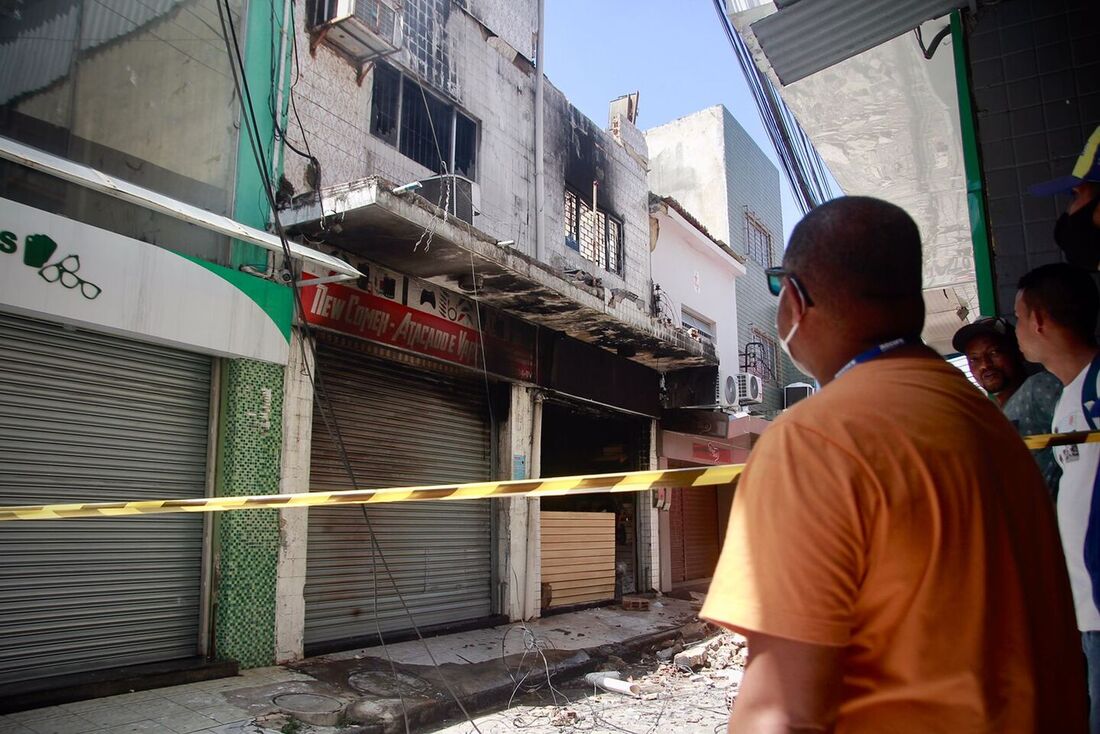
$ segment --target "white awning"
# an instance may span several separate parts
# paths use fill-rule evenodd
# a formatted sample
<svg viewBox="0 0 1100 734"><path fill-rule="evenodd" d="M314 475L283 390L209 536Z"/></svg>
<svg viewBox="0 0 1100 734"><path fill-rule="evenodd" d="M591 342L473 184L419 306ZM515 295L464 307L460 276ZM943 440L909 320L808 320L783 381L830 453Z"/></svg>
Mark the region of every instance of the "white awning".
<svg viewBox="0 0 1100 734"><path fill-rule="evenodd" d="M0 157L75 184L209 230L279 253L283 253L283 242L273 234L247 226L223 215L219 215L109 175L95 169L26 145L6 137L0 136ZM358 270L344 261L295 242L289 242L290 255L304 262L314 264L337 274L337 279L353 279L363 276Z"/></svg>

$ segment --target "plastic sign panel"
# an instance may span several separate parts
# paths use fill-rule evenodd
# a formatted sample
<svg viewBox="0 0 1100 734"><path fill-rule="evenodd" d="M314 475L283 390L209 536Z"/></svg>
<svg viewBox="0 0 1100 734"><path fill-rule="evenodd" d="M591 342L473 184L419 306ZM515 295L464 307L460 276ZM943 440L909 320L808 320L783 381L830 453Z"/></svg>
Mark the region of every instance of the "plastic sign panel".
<svg viewBox="0 0 1100 734"><path fill-rule="evenodd" d="M376 266L362 265L361 269L369 268L365 290L342 284L308 284L300 290L307 321L312 325L472 369L485 368L488 372L529 382L534 378L534 327L485 307L478 312L472 301L450 291L391 273ZM390 287L390 283L401 285L407 284L407 288Z"/></svg>
<svg viewBox="0 0 1100 734"><path fill-rule="evenodd" d="M81 327L223 357L250 358L284 365L287 361L294 299L290 288L64 217L0 198L0 309Z"/></svg>

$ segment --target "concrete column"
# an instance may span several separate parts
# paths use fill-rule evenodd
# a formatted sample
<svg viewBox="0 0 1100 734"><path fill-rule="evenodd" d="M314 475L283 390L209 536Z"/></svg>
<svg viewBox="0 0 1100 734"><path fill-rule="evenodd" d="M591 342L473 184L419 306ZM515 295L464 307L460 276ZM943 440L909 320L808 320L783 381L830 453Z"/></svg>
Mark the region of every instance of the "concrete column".
<svg viewBox="0 0 1100 734"><path fill-rule="evenodd" d="M650 568L650 580L649 589L661 589L662 569L665 565L662 561L662 536L660 532L660 511L654 507L654 492L651 490L642 494L645 504L642 509L647 513L646 517L649 523L650 551L651 555ZM653 470L659 468L658 445L659 422L652 419L649 432L650 440L648 469Z"/></svg>
<svg viewBox="0 0 1100 734"><path fill-rule="evenodd" d="M214 653L219 659L236 661L244 668L271 665L275 660L276 576L279 539L277 510L251 510L247 512L221 512L214 523L215 571ZM234 359L223 362L216 488L217 495L227 497L278 493L282 444L284 369L281 365L245 359Z"/></svg>
<svg viewBox="0 0 1100 734"><path fill-rule="evenodd" d="M299 330L293 329L284 385L284 429L280 483L280 494L309 492L310 457L313 417L314 390L310 377L314 370L315 354L312 344L305 343ZM276 596L276 662L280 664L302 659L305 609L304 600L308 529L308 508L280 509Z"/></svg>
<svg viewBox="0 0 1100 734"><path fill-rule="evenodd" d="M539 557L538 548L539 501L520 497L498 500L498 567L500 571L499 583L501 591L500 609L511 621L527 620L538 616L537 599ZM536 415L539 411L536 406L537 389L512 384L508 417L499 427L499 444L497 476L513 479L538 477L538 450L535 426Z"/></svg>
<svg viewBox="0 0 1100 734"><path fill-rule="evenodd" d="M671 556L671 519L669 511L658 511L659 539L659 549L660 565L658 573L659 583L658 589L666 594L672 591ZM659 458L659 469L668 469L667 459ZM672 490L664 490L668 492Z"/></svg>

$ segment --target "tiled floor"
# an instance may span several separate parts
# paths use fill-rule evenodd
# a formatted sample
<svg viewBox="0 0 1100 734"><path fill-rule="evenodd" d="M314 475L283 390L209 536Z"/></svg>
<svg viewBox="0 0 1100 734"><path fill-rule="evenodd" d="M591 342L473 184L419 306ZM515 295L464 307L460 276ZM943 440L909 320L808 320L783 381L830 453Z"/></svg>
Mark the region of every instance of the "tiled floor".
<svg viewBox="0 0 1100 734"><path fill-rule="evenodd" d="M231 693L242 690L312 679L302 674L276 667L244 671L240 676L66 704L0 716L0 731L4 734L278 734L255 723L256 718L275 711L273 704L268 711L254 705L246 709L230 703Z"/></svg>

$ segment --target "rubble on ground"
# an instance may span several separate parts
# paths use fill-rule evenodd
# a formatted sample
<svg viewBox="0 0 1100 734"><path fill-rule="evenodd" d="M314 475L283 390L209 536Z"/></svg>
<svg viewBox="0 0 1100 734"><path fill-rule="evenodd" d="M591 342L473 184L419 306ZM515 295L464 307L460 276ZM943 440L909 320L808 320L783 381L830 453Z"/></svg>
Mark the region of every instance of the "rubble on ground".
<svg viewBox="0 0 1100 734"><path fill-rule="evenodd" d="M747 643L744 637L733 633L723 633L685 649L682 644L674 643L640 656L608 659L601 669L615 669L624 681L636 683L642 695L636 698L596 690L582 680L568 683L559 683L516 701L510 709L476 718L478 728L485 734L504 734L522 728L525 734L568 734L583 732L587 734L652 734L665 731L681 734L711 734L722 729L739 688L747 656ZM442 730L437 734L470 734L474 730L469 724L460 722Z"/></svg>

